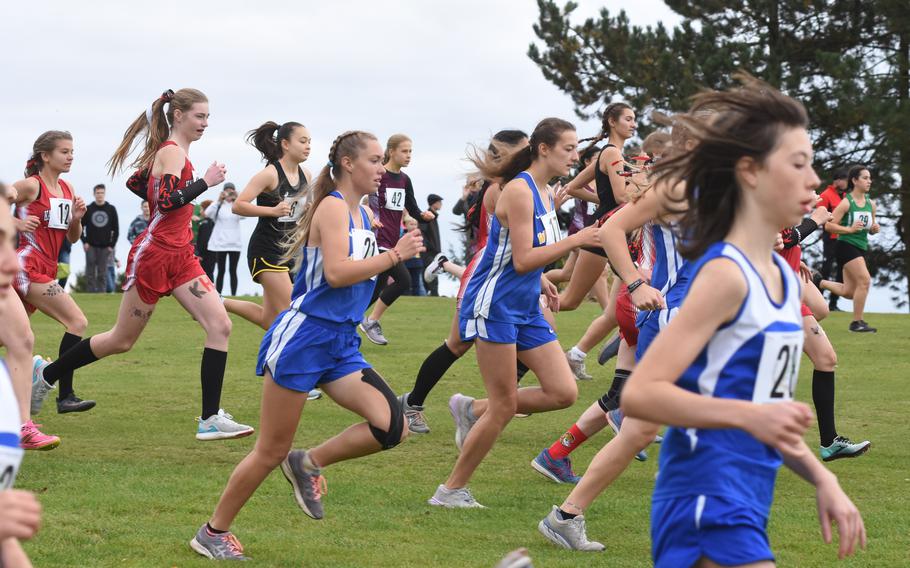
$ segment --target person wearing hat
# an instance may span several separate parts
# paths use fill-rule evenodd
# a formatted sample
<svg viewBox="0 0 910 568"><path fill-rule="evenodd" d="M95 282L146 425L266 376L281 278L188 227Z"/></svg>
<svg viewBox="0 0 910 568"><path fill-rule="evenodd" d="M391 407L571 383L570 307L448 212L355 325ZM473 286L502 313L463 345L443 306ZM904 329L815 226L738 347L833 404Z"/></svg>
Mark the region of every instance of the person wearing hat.
<svg viewBox="0 0 910 568"><path fill-rule="evenodd" d="M438 221L439 212L442 208L443 197L432 193L427 197L428 209L433 215L432 220L419 220L419 227L423 235L426 252L421 255L425 263L424 268L429 265L436 257L441 255L441 242ZM438 279L431 280L425 279L425 288L429 296L438 296Z"/></svg>
<svg viewBox="0 0 910 568"><path fill-rule="evenodd" d="M242 238L240 223L245 217L234 214L231 208L238 195L235 186L232 182L226 182L218 200L206 209L205 216L211 219L214 223L208 243L208 250L216 254L217 273L215 282L219 295L222 291L226 269L230 272L231 295L236 295L237 291L238 279L237 269L242 248Z"/></svg>
<svg viewBox="0 0 910 568"><path fill-rule="evenodd" d="M848 168L844 167L835 170L832 183L821 192L817 206L823 206L832 213L844 197L847 186L847 176ZM823 246L823 263L820 272L823 279L828 280L836 264L836 281L842 281L842 267L836 261L836 256L835 252L838 235L824 230L822 238ZM830 293L829 306L830 311L841 311L837 306L838 298L835 294Z"/></svg>

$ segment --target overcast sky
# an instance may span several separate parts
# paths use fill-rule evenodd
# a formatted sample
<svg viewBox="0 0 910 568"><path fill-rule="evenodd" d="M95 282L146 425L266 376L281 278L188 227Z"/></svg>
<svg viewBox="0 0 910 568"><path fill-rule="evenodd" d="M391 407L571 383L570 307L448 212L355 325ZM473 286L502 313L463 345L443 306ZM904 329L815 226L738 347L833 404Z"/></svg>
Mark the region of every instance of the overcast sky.
<svg viewBox="0 0 910 568"><path fill-rule="evenodd" d="M44 130L65 129L73 133L76 160L68 179L88 202L95 182L108 184L108 200L118 208L122 236L116 255L125 264L129 246L125 239L126 229L139 210L138 200L122 186L123 178L109 179L104 166L130 122L167 88L197 87L209 97L211 117L205 136L191 147L190 155L199 176L214 159L226 163L229 179L240 189L262 166L259 154L244 142L244 133L267 120L302 122L315 138L307 167L314 172L325 163L331 139L346 129L373 131L382 141L395 132L407 133L414 141L413 162L408 169L421 207L430 192L445 197L441 227L458 221L450 210L461 191L466 146L471 143L485 144L492 133L506 127L530 131L541 117L558 116L574 121L583 137L597 133L598 123L580 123L574 116L570 98L546 80L526 55L538 10L533 0L392 1L338 0L326 2L226 1L62 2L54 0L34 4L19 2L5 4L0 54L5 88L0 96L3 132L0 142L0 180L18 180L34 139ZM679 19L658 0L639 0L629 16L633 23L674 25ZM580 1L577 17L593 16L602 5L616 12L625 3ZM258 292L245 267L245 252L240 274L240 293ZM888 294L877 294L870 303L870 310L889 310ZM84 270L84 252L74 247L73 271ZM246 241L256 221L249 218L243 223ZM457 236L445 229L443 250ZM455 284L443 281L440 291L454 293ZM216 199L216 189L203 197Z"/></svg>

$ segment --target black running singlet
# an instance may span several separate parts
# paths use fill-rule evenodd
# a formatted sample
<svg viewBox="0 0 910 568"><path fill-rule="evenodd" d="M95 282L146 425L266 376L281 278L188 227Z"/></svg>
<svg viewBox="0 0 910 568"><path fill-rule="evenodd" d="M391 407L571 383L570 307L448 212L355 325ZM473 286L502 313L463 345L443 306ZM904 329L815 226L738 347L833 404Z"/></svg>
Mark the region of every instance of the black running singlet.
<svg viewBox="0 0 910 568"><path fill-rule="evenodd" d="M616 147L614 144L608 143L598 154L595 166L595 182L596 192L600 202L598 207L594 213L590 218L592 223L596 222L609 212L619 206L619 202L616 199L613 190L609 175L600 169L600 159L602 154L607 148ZM613 167L608 164L607 167Z"/></svg>
<svg viewBox="0 0 910 568"><path fill-rule="evenodd" d="M250 240L250 247L271 249L284 239L294 228L302 215L305 201L307 182L302 169L298 166L298 184L291 185L280 163L276 161L270 163L277 171L279 182L275 189L268 191L264 191L257 196L256 205L263 207L274 207L282 201L288 202L291 207L291 211L286 217L259 217L258 221Z"/></svg>

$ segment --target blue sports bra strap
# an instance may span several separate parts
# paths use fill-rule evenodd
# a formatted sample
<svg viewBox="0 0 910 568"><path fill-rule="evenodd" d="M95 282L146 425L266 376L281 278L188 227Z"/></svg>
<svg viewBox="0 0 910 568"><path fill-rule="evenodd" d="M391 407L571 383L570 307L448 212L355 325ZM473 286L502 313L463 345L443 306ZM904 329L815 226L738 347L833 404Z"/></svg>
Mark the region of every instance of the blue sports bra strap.
<svg viewBox="0 0 910 568"><path fill-rule="evenodd" d="M369 230L371 225L369 217L364 207L361 204L360 209L361 215L364 229Z"/></svg>

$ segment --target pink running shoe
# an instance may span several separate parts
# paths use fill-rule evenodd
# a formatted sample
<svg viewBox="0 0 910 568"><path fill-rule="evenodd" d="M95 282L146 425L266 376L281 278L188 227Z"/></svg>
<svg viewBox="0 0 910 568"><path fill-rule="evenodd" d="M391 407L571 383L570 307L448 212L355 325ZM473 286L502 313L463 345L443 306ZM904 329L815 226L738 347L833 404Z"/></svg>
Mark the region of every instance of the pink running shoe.
<svg viewBox="0 0 910 568"><path fill-rule="evenodd" d="M22 425L20 447L25 450L32 450L47 451L56 448L60 443L60 437L53 435L49 435L42 433L38 428L42 425L37 425L31 420Z"/></svg>

